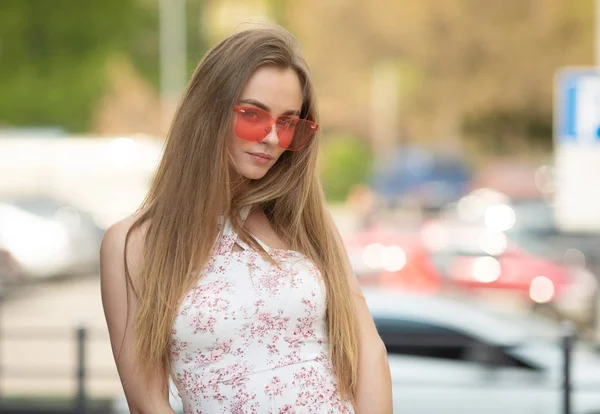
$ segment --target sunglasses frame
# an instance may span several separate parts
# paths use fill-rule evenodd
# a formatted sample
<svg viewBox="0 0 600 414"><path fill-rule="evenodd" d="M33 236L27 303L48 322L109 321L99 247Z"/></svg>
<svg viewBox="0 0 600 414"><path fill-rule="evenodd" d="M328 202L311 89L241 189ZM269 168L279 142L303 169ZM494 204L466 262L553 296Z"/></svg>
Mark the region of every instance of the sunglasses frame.
<svg viewBox="0 0 600 414"><path fill-rule="evenodd" d="M310 129L314 132L310 133L310 137L305 140L302 145L296 148L282 147L278 144L279 147L289 151L298 151L306 147L310 142L319 129L319 125L315 122L304 118L299 118L289 115L283 115L276 118L267 111L259 107L250 104L248 105L234 105L233 110L238 117L245 109L249 109L268 115L270 119L269 127L265 129L265 135L260 140L248 139L241 137L238 138L251 142L260 142L266 138L272 129L274 124L276 127L276 132L279 137L279 125L278 121L283 118L286 119L291 119L308 123ZM236 129L238 120L236 118Z"/></svg>

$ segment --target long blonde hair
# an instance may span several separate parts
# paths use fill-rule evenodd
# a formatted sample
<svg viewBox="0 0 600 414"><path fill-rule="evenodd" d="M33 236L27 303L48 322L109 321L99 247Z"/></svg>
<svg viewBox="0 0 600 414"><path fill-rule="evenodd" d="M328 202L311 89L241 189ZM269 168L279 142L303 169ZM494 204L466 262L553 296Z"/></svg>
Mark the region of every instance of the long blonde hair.
<svg viewBox="0 0 600 414"><path fill-rule="evenodd" d="M140 358L140 365L146 374L158 367L166 373L170 372L169 351L172 328L181 298L197 281L198 271L207 261L215 240L219 237L218 217L224 213L244 242L265 253L240 223L239 212L246 206L263 209L276 234L292 249L302 252L315 263L322 273L326 287L327 303L327 320L330 355L342 396L354 400L357 382L359 344L357 323L347 278L351 270L340 236L328 212L317 169L319 142L318 136L303 150L295 152L285 151L263 178L239 187L232 186L229 173L228 144L233 132L232 109L251 74L259 67L270 65L281 68L292 68L298 74L303 90L301 117L317 121L314 92L307 65L301 55L295 37L277 25L248 29L235 33L212 48L202 59L193 75L175 116L164 147L164 153L146 199L141 208L142 213L127 235L146 222L143 263L138 285L134 287L128 270L128 280L139 302L135 325L136 353Z"/></svg>

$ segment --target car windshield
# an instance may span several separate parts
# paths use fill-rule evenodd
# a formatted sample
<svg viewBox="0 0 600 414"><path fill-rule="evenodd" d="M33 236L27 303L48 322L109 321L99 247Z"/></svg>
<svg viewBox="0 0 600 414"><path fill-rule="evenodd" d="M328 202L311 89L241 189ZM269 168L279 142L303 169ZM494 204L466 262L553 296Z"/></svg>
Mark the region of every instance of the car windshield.
<svg viewBox="0 0 600 414"><path fill-rule="evenodd" d="M524 334L524 339L530 340L537 339L553 339L561 336L562 331L561 326L559 323L531 314L514 313L496 309L486 309L485 311L500 319L505 323L510 324L516 328Z"/></svg>
<svg viewBox="0 0 600 414"><path fill-rule="evenodd" d="M556 231L553 209L551 205L542 201L531 201L527 202L522 202L511 204L515 214L515 229L540 233L552 233Z"/></svg>
<svg viewBox="0 0 600 414"><path fill-rule="evenodd" d="M548 244L544 242L539 238L532 234L524 230L510 230L505 233L509 239L530 254L535 256L549 258L553 258L553 251Z"/></svg>

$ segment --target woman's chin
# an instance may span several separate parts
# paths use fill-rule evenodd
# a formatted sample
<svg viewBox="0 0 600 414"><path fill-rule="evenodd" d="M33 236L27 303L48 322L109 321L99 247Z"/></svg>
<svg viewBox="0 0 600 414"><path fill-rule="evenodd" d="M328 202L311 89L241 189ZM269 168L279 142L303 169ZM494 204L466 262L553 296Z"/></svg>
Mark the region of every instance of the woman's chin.
<svg viewBox="0 0 600 414"><path fill-rule="evenodd" d="M256 180L260 179L264 177L268 171L268 168L264 167L250 166L245 166L240 170L240 174L244 177L251 180Z"/></svg>

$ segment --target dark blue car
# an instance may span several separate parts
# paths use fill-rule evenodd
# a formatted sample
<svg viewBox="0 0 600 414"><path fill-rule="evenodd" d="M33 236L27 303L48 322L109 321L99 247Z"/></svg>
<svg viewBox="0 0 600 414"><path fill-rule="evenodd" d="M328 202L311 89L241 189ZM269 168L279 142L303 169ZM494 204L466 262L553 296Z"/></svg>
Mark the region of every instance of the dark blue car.
<svg viewBox="0 0 600 414"><path fill-rule="evenodd" d="M408 147L404 147L394 150L388 157L377 164L372 175L371 185L374 190L384 201L390 207L412 206L416 205L426 210L439 210L449 203L457 200L467 192L471 177L470 169L462 159L456 156L430 152L416 148Z"/></svg>

